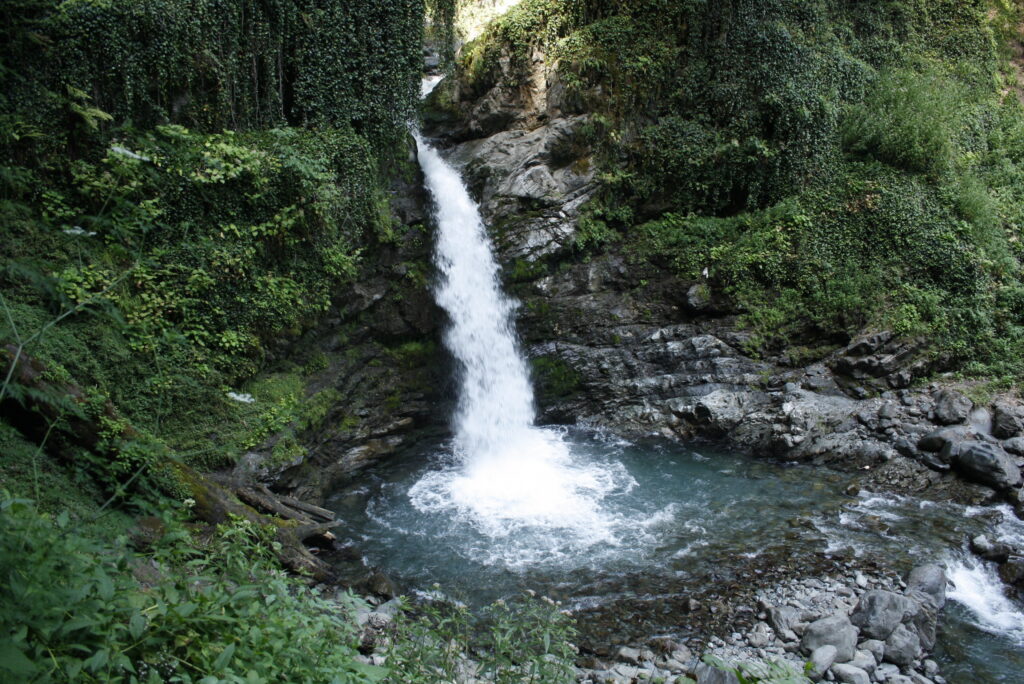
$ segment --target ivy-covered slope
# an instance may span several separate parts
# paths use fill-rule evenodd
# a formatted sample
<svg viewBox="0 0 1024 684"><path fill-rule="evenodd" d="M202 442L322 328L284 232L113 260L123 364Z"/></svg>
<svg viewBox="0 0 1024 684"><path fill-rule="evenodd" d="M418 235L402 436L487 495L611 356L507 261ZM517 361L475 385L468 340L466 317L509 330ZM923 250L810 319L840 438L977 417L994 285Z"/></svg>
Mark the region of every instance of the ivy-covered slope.
<svg viewBox="0 0 1024 684"><path fill-rule="evenodd" d="M0 284L3 300L0 340L44 361L54 372L83 387L97 406L108 398L128 421L173 446L197 464L222 465L293 418L294 390L266 389L258 407L226 399L226 393L265 367L270 354L319 322L330 307L346 303L359 268L372 267L375 249L396 242L400 228L388 210L388 176L406 172L406 124L415 108L421 64L422 0L323 2L316 0L15 0L0 7ZM3 399L10 400L20 389L5 382Z"/></svg>
<svg viewBox="0 0 1024 684"><path fill-rule="evenodd" d="M508 94L536 88L539 63L548 73L543 82L567 90L558 96L567 112L591 115L569 151L575 157L593 155L602 172L602 190L580 223L581 250L616 248L666 266L727 296L755 333L755 353L798 344L841 343L859 330L884 328L924 340L934 368L955 368L1016 380L1024 371L1024 287L1020 271L1020 232L1024 224L1024 108L1021 104L1021 8L1004 0L901 0L886 3L831 0L630 1L608 0L524 0L463 49L457 68L459 102L446 101L443 90L434 98L434 116L448 117L464 103L499 88Z"/></svg>

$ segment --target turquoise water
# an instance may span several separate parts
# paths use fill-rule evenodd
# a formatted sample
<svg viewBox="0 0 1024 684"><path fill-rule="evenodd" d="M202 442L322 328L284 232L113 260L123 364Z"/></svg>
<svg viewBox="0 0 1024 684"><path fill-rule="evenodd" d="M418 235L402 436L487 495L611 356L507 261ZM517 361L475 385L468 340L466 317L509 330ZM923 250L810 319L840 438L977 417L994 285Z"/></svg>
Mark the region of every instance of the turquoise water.
<svg viewBox="0 0 1024 684"><path fill-rule="evenodd" d="M1024 634L1024 614L1019 632L1012 616L1021 610L1016 604L985 607L979 603L999 589L983 585L993 569L980 565L971 570L964 565L964 541L974 534L1024 534L1024 528L1004 510L976 509L866 492L846 495L852 476L817 467L786 466L701 447L690 447L666 441L629 442L609 434L584 430L547 428L567 445L573 459L562 467L597 479L593 504L581 512L579 502L566 497L564 521L552 514L559 506L544 506L543 515L501 519L501 512L476 510L441 497L430 482L456 480L461 470L445 442L423 445L332 496L328 504L346 521L349 538L369 565L379 566L409 589L428 589L436 582L449 594L476 606L527 589L544 593L597 620L642 626L651 633L671 633L680 626L673 599L716 584L742 580L743 573L830 554L877 561L902 572L925 561L941 561L960 572L964 605L951 600L944 617L936 656L950 682L1021 682Z"/></svg>

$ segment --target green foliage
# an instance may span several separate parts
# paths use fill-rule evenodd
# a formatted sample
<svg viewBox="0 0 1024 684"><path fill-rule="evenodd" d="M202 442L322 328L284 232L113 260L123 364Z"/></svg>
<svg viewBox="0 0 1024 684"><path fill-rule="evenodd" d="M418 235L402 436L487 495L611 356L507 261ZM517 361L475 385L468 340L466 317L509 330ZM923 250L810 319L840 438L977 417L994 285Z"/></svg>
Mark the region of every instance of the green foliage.
<svg viewBox="0 0 1024 684"><path fill-rule="evenodd" d="M882 74L870 87L864 100L849 107L842 120L841 129L843 147L850 152L871 157L909 171L940 173L950 168L954 159L954 140L961 127L962 110L965 98L956 83L935 73L920 74L910 70L899 69Z"/></svg>
<svg viewBox="0 0 1024 684"><path fill-rule="evenodd" d="M78 533L66 513L55 518L39 514L30 503L5 497L0 502L0 518L6 533L0 537L0 654L0 680L24 682L271 682L284 681L365 682L379 680L384 672L355 662L355 636L351 614L355 598L341 604L327 601L274 567L266 534L248 524L221 527L203 552L193 549L189 531L172 519L150 524L162 535L150 553L134 553L122 543L100 543Z"/></svg>
<svg viewBox="0 0 1024 684"><path fill-rule="evenodd" d="M507 601L499 600L476 614L463 605L444 601L428 601L402 614L397 624L393 650L388 654L389 682L432 684L439 681L454 681L468 674L466 656L471 656L480 666L473 676L502 684L567 684L576 680L573 664L575 628L572 619L551 599L535 597L531 594Z"/></svg>

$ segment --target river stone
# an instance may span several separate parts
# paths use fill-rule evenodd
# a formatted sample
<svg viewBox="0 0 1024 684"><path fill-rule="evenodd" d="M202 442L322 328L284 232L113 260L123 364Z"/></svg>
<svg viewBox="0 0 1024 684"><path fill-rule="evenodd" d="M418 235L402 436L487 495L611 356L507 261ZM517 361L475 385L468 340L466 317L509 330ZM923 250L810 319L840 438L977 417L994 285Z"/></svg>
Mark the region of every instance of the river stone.
<svg viewBox="0 0 1024 684"><path fill-rule="evenodd" d="M1014 437L1006 440L1003 444L1004 449L1009 452L1018 455L1024 455L1024 436L1019 437Z"/></svg>
<svg viewBox="0 0 1024 684"><path fill-rule="evenodd" d="M771 628L765 622L757 622L747 637L747 643L754 648L764 648L770 643L772 636Z"/></svg>
<svg viewBox="0 0 1024 684"><path fill-rule="evenodd" d="M944 568L937 564L925 564L912 569L907 578L906 582L908 591L919 591L931 597L936 608L943 608L946 597L947 578Z"/></svg>
<svg viewBox="0 0 1024 684"><path fill-rule="evenodd" d="M740 684L737 676L733 673L720 670L702 662L697 667L695 671L697 684Z"/></svg>
<svg viewBox="0 0 1024 684"><path fill-rule="evenodd" d="M872 590L864 593L850 617L850 622L860 628L862 634L873 639L884 640L890 636L896 627L908 616L914 612L914 607L908 598L894 592L882 590Z"/></svg>
<svg viewBox="0 0 1024 684"><path fill-rule="evenodd" d="M916 611L912 616L908 624L919 637L921 649L928 652L934 647L938 622L938 609L935 604L935 598L921 591L908 589L907 597L913 600Z"/></svg>
<svg viewBox="0 0 1024 684"><path fill-rule="evenodd" d="M1024 557L1015 555L1008 556L1007 561L999 566L998 574L1003 581L1008 584L1014 586L1024 586Z"/></svg>
<svg viewBox="0 0 1024 684"><path fill-rule="evenodd" d="M847 662L853 658L857 640L857 629L845 615L836 614L832 616L820 619L809 624L806 629L801 642L801 647L805 653L811 653L818 648L825 645L833 645L837 648L836 662Z"/></svg>
<svg viewBox="0 0 1024 684"><path fill-rule="evenodd" d="M992 426L992 435L1000 439L1005 439L1014 437L1021 433L1024 428L1024 420L1020 407L1004 402L997 402L994 407Z"/></svg>
<svg viewBox="0 0 1024 684"><path fill-rule="evenodd" d="M919 636L903 624L897 626L891 635L886 639L885 646L884 660L901 667L909 667L920 654L921 648Z"/></svg>
<svg viewBox="0 0 1024 684"><path fill-rule="evenodd" d="M852 665L846 664L837 664L832 666L831 670L838 681L847 684L871 684L871 679L868 673L861 669Z"/></svg>
<svg viewBox="0 0 1024 684"><path fill-rule="evenodd" d="M796 641L798 637L793 629L793 625L799 623L801 618L800 611L791 606L769 606L768 611L769 619L773 628L782 640L787 641Z"/></svg>
<svg viewBox="0 0 1024 684"><path fill-rule="evenodd" d="M966 396L955 390L944 389L936 394L933 409L936 422L947 425L963 423L968 417L973 404Z"/></svg>
<svg viewBox="0 0 1024 684"><path fill-rule="evenodd" d="M641 662L641 654L638 649L624 646L619 648L616 654L616 658L620 661L635 665L639 665Z"/></svg>
<svg viewBox="0 0 1024 684"><path fill-rule="evenodd" d="M860 643L859 646L859 650L868 652L872 655L876 663L880 663L883 661L885 645L884 641L871 639Z"/></svg>
<svg viewBox="0 0 1024 684"><path fill-rule="evenodd" d="M1000 446L980 441L966 441L959 444L953 465L969 479L996 489L1007 489L1018 484L1021 478L1021 473L1014 460Z"/></svg>

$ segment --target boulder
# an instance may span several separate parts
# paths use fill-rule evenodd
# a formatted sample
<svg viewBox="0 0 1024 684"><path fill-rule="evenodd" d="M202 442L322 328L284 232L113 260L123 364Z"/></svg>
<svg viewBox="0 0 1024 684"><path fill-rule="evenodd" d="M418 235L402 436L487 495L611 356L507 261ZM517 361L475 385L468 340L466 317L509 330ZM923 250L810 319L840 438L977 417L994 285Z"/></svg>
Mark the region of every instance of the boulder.
<svg viewBox="0 0 1024 684"><path fill-rule="evenodd" d="M960 443L953 456L953 466L967 478L984 485L999 489L1007 489L1020 483L1021 474L1015 460L999 446L985 442L972 440Z"/></svg>
<svg viewBox="0 0 1024 684"><path fill-rule="evenodd" d="M896 627L885 643L884 661L903 667L910 667L921 653L921 646L918 634L906 626L901 624Z"/></svg>
<svg viewBox="0 0 1024 684"><path fill-rule="evenodd" d="M768 609L769 620L777 635L782 639L786 641L795 641L797 638L792 626L800 622L800 611L791 606L770 606Z"/></svg>
<svg viewBox="0 0 1024 684"><path fill-rule="evenodd" d="M941 608L945 605L947 578L944 568L937 564L926 564L912 569L906 580L908 591L919 591L931 597L935 608Z"/></svg>
<svg viewBox="0 0 1024 684"><path fill-rule="evenodd" d="M852 665L846 664L838 664L832 666L831 670L837 681L847 684L871 684L871 679L868 673L861 669Z"/></svg>
<svg viewBox="0 0 1024 684"><path fill-rule="evenodd" d="M1005 402L997 402L993 407L992 435L1000 439L1006 439L1014 437L1020 434L1024 428L1024 413L1018 406Z"/></svg>
<svg viewBox="0 0 1024 684"><path fill-rule="evenodd" d="M928 452L940 452L945 447L947 443L957 443L967 438L970 433L970 429L965 426L957 426L940 428L926 434L919 439L917 443L918 449Z"/></svg>
<svg viewBox="0 0 1024 684"><path fill-rule="evenodd" d="M936 422L945 425L949 425L963 423L969 416L973 403L963 394L955 390L946 389L940 391L935 395L933 411Z"/></svg>
<svg viewBox="0 0 1024 684"><path fill-rule="evenodd" d="M1005 583L1018 587L1024 587L1024 557L1016 555L1010 555L1006 562L999 566L998 572L1000 577Z"/></svg>
<svg viewBox="0 0 1024 684"><path fill-rule="evenodd" d="M805 653L810 654L822 646L831 645L835 647L837 651L835 661L841 663L850 661L854 656L856 650L857 636L857 629L845 615L837 614L813 622L808 625L801 640L801 647Z"/></svg>
<svg viewBox="0 0 1024 684"><path fill-rule="evenodd" d="M890 591L880 590L873 590L865 593L861 598L850 617L850 622L860 628L862 634L871 638L884 641L889 637L901 622L915 612L915 608L910 600L905 596Z"/></svg>

